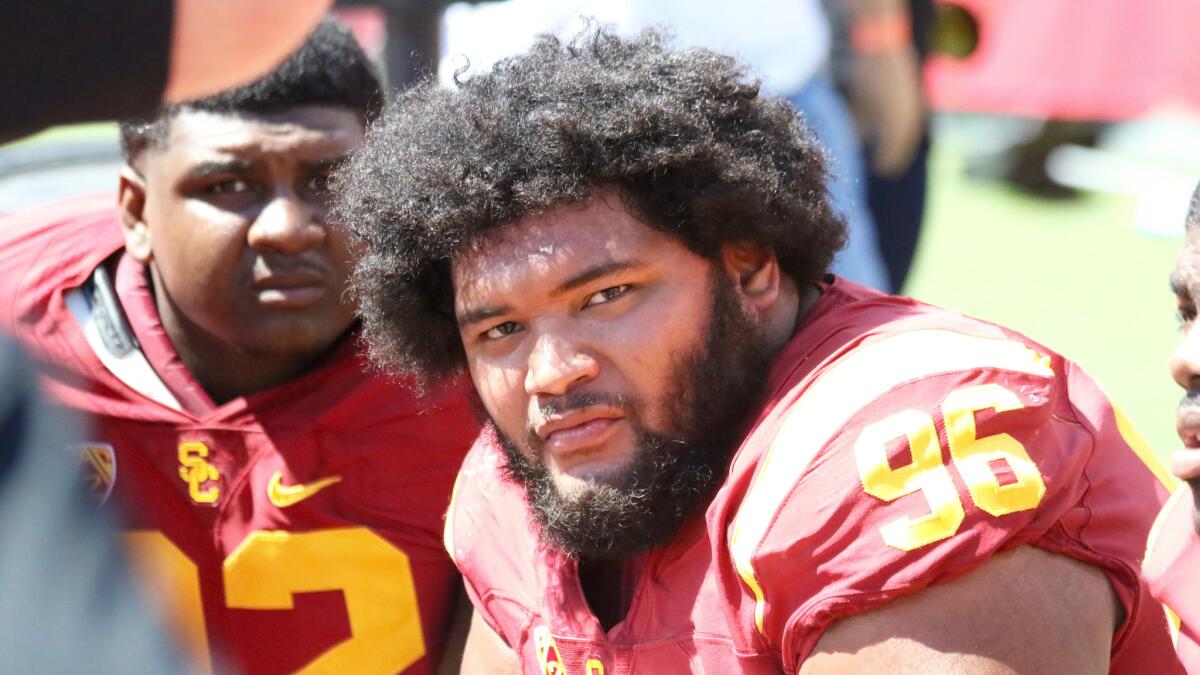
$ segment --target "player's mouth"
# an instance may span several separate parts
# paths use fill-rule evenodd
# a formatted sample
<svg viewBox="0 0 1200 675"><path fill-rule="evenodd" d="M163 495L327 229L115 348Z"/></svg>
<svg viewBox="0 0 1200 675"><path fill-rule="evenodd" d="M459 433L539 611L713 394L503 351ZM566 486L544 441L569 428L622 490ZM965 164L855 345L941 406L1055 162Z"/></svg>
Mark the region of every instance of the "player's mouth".
<svg viewBox="0 0 1200 675"><path fill-rule="evenodd" d="M591 455L604 454L603 447L616 433L624 416L619 409L604 407L592 407L560 415L552 416L534 426L534 433L540 440L545 451L552 455L555 461L560 467L588 460Z"/></svg>
<svg viewBox="0 0 1200 675"><path fill-rule="evenodd" d="M252 287L260 304L280 308L301 308L313 305L325 298L329 291L324 275L311 271L265 274L255 278Z"/></svg>
<svg viewBox="0 0 1200 675"><path fill-rule="evenodd" d="M1188 395L1181 403L1177 411L1177 432L1185 448L1174 453L1171 459L1171 470L1177 477L1187 480L1200 478L1200 404L1196 400L1194 392L1189 391Z"/></svg>
<svg viewBox="0 0 1200 675"><path fill-rule="evenodd" d="M1178 435L1185 447L1195 449L1200 447L1200 404L1192 403L1190 395L1178 408L1176 418Z"/></svg>
<svg viewBox="0 0 1200 675"><path fill-rule="evenodd" d="M1187 448L1174 452L1171 459L1171 470L1173 474L1182 479L1187 480L1193 480L1200 479L1200 449L1192 448Z"/></svg>

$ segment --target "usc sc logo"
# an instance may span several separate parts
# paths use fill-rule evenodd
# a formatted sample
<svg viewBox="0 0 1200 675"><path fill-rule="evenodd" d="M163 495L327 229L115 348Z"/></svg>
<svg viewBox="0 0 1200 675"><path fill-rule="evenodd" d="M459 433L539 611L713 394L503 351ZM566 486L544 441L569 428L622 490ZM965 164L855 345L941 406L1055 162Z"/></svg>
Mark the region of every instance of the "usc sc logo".
<svg viewBox="0 0 1200 675"><path fill-rule="evenodd" d="M205 459L210 455L210 450L207 445L199 441L184 441L178 447L179 474L181 479L188 484L189 495L194 502L202 504L215 504L219 497L219 488L216 484L204 487L206 483L219 481L220 474L217 468Z"/></svg>

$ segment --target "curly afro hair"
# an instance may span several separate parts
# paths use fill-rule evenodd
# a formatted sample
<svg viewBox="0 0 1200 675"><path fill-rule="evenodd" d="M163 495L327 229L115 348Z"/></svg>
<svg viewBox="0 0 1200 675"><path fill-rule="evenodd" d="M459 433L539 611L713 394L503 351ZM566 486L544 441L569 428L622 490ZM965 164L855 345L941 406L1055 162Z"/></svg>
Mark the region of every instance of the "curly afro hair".
<svg viewBox="0 0 1200 675"><path fill-rule="evenodd" d="M364 250L352 277L372 358L383 367L423 383L461 372L466 363L454 316L450 268L456 254L488 232L529 215L588 199L597 188L615 189L631 213L656 229L675 235L695 253L716 261L723 243L754 243L774 250L784 272L802 287L823 276L845 238L845 226L830 208L822 153L789 103L760 95L760 87L733 58L701 49L683 51L670 48L660 32L650 29L631 39L619 37L609 28L592 25L568 43L543 35L528 53L499 62L491 72L459 81L457 90L444 89L429 81L400 95L369 131L363 148L334 178L334 214L362 241Z"/></svg>

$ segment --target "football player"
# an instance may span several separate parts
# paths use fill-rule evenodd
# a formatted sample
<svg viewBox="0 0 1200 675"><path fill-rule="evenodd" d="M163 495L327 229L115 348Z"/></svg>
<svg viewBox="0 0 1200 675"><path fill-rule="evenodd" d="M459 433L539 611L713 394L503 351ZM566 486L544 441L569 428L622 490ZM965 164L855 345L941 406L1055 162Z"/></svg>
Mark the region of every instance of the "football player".
<svg viewBox="0 0 1200 675"><path fill-rule="evenodd" d="M1200 673L1200 599L1195 587L1195 574L1200 568L1200 502L1197 497L1200 486L1200 331L1196 330L1197 303L1200 298L1200 186L1192 196L1186 223L1185 243L1177 258L1175 270L1171 276L1171 286L1177 298L1182 337L1170 360L1171 375L1186 393L1177 410L1177 431L1184 446L1172 458L1172 472L1189 483L1173 494L1154 525L1149 539L1145 569L1152 591L1168 608L1176 625L1176 646L1180 659L1191 673Z"/></svg>
<svg viewBox="0 0 1200 675"><path fill-rule="evenodd" d="M566 45L551 37L449 92L429 85L409 93L379 121L337 180L335 212L366 244L353 276L374 356L420 381L468 371L490 421L461 470L444 535L477 610L464 659L466 672L570 673L987 672L1173 672L1167 622L1139 576L1145 535L1168 490L1142 458L1130 424L1077 365L1011 330L907 299L883 295L825 274L845 230L829 209L822 156L787 103L765 97L732 58L702 50L674 51L652 30L631 41L596 27Z"/></svg>
<svg viewBox="0 0 1200 675"><path fill-rule="evenodd" d="M49 365L48 391L56 401L93 417L89 441L79 448L97 494L124 507L126 539L203 666L249 672L428 673L439 665L459 581L441 542L442 518L458 466L478 430L462 385L430 385L424 397L369 369L359 342L355 306L346 293L352 249L344 230L327 217L327 176L361 144L365 127L382 108L380 83L349 31L328 20L277 70L242 88L166 108L154 119L120 126L127 164L120 172L118 195L81 198L15 213L0 222L0 322Z"/></svg>

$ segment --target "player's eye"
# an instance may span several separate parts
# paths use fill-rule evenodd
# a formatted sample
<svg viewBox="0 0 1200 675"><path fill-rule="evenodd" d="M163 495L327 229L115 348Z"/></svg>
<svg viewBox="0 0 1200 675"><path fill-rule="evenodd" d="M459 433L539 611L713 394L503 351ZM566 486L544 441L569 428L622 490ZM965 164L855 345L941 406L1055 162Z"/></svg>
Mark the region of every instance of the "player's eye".
<svg viewBox="0 0 1200 675"><path fill-rule="evenodd" d="M241 179L229 179L211 183L204 188L204 192L215 195L232 194L237 194L245 192L251 189L249 182Z"/></svg>
<svg viewBox="0 0 1200 675"><path fill-rule="evenodd" d="M616 286L609 287L590 295L584 303L584 307L589 307L604 304L612 301L625 294L631 287L628 283Z"/></svg>
<svg viewBox="0 0 1200 675"><path fill-rule="evenodd" d="M517 332L521 329L520 325L512 321L508 321L497 325L482 333L483 338L490 340L498 340Z"/></svg>
<svg viewBox="0 0 1200 675"><path fill-rule="evenodd" d="M1196 317L1196 310L1194 306L1189 305L1185 306L1181 305L1177 312L1177 317L1180 329L1188 329Z"/></svg>
<svg viewBox="0 0 1200 675"><path fill-rule="evenodd" d="M1196 307L1191 298L1181 293L1175 294L1175 316L1180 324L1180 330L1186 330L1192 326L1192 322L1196 319Z"/></svg>
<svg viewBox="0 0 1200 675"><path fill-rule="evenodd" d="M319 194L326 192L329 186L329 176L324 174L313 176L307 179L305 187L311 192Z"/></svg>

